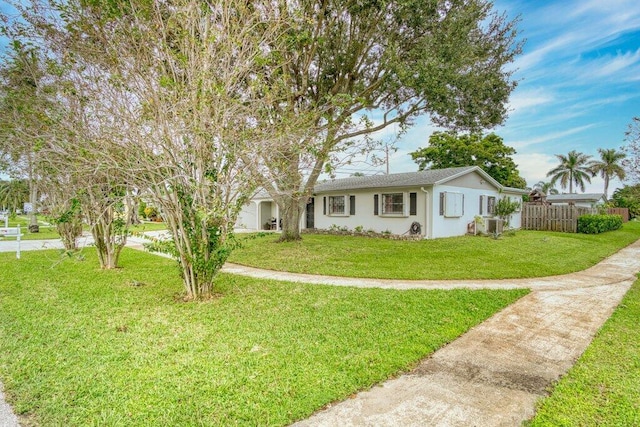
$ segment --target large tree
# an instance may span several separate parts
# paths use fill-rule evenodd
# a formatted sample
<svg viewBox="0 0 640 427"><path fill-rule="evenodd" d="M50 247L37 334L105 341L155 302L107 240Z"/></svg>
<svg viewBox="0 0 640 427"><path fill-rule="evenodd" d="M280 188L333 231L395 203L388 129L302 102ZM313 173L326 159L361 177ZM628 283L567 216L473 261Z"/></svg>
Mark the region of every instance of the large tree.
<svg viewBox="0 0 640 427"><path fill-rule="evenodd" d="M270 48L271 56L278 64L265 63L269 78L264 83L271 89L272 101L265 106L268 122L288 122L295 116L306 132L293 134L283 133L276 144L270 144L257 152L254 172L279 206L283 219L282 241L300 239L299 228L301 216L320 174L324 171L330 172L346 153L365 152L370 146L372 133L396 124L399 132L404 131L419 115L428 114L438 125L466 129L482 129L502 123L506 116L506 103L515 83L506 67L520 51L520 45L515 43L515 23L492 11L492 2L484 0L429 1L419 0L312 1L279 1L278 17L287 25L286 44Z"/></svg>
<svg viewBox="0 0 640 427"><path fill-rule="evenodd" d="M437 169L464 166L478 166L486 172L502 185L517 188L526 188L526 182L519 174L516 165L511 157L516 151L511 147L504 145L502 138L493 133L485 136L476 133L463 135L459 135L454 132L435 132L430 137L428 146L411 153L412 158L419 166L419 170L430 169Z"/></svg>
<svg viewBox="0 0 640 427"><path fill-rule="evenodd" d="M23 179L11 179L6 181L0 180L0 210L7 209L11 212L14 212L18 209L22 209L24 204L29 198L29 185L27 181Z"/></svg>
<svg viewBox="0 0 640 427"><path fill-rule="evenodd" d="M36 233L39 229L36 214L38 207L38 174L36 166L43 141L50 137L50 121L47 113L51 105L49 94L50 86L46 80L45 64L39 49L24 44L13 39L0 67L0 156L5 159L3 170L16 179L25 179L29 186L29 200L31 207L29 230Z"/></svg>
<svg viewBox="0 0 640 427"><path fill-rule="evenodd" d="M214 277L230 253L232 228L238 212L253 188L245 162L255 157L241 155L256 146L269 144L283 134L278 121L271 125L260 115L267 110L259 105L269 101L271 90L263 77L265 64L278 65L277 59L266 57L279 47L277 40L285 41L281 24L270 9L278 5L271 1L249 2L238 0L177 0L162 2L130 0L48 2L54 12L46 14L35 0L29 8L24 8L25 21L47 44L49 53L61 71L56 76L65 113L59 123L57 138L47 141L46 150L70 170L84 173L89 184L78 192L85 214L95 222L94 236L100 245L100 234L122 229L122 199L130 189L145 190L166 221L173 238L164 248L174 255L179 264L188 298L207 297L213 290ZM293 117L288 122L287 137L294 137L298 128ZM112 241L113 257L116 261L120 242Z"/></svg>
<svg viewBox="0 0 640 427"><path fill-rule="evenodd" d="M605 199L608 199L608 190L610 179L616 177L621 180L624 180L626 175L621 162L627 155L614 149L605 149L599 148L598 152L600 156L600 160L592 160L588 165L592 172L593 176L600 175L604 181L604 193Z"/></svg>
<svg viewBox="0 0 640 427"><path fill-rule="evenodd" d="M559 160L560 164L546 174L550 177L553 184L560 182L561 188L569 187L569 193L573 193L573 184L583 192L585 191L585 181L590 183L592 174L588 163L591 156L572 150L567 155L557 154L554 156Z"/></svg>
<svg viewBox="0 0 640 427"><path fill-rule="evenodd" d="M627 144L622 147L622 151L626 154L626 158L621 162L628 178L635 182L640 182L640 116L633 118L625 135Z"/></svg>

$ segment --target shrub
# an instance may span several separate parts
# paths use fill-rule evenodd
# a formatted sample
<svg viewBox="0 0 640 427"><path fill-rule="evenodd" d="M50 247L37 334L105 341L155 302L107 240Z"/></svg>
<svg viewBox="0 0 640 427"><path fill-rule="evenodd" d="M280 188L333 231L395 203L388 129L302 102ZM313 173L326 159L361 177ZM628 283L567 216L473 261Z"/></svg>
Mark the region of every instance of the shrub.
<svg viewBox="0 0 640 427"><path fill-rule="evenodd" d="M144 200L140 200L139 202L138 209L138 217L146 219L147 217L147 216L145 212L147 205L145 201Z"/></svg>
<svg viewBox="0 0 640 427"><path fill-rule="evenodd" d="M632 186L625 185L623 188L618 189L613 193L612 202L613 207L628 208L630 219L640 217L640 184Z"/></svg>
<svg viewBox="0 0 640 427"><path fill-rule="evenodd" d="M154 220L158 215L158 209L153 206L147 206L144 210L145 217L151 220Z"/></svg>
<svg viewBox="0 0 640 427"><path fill-rule="evenodd" d="M619 215L584 215L578 218L578 232L586 234L596 234L621 228L622 224L622 217Z"/></svg>

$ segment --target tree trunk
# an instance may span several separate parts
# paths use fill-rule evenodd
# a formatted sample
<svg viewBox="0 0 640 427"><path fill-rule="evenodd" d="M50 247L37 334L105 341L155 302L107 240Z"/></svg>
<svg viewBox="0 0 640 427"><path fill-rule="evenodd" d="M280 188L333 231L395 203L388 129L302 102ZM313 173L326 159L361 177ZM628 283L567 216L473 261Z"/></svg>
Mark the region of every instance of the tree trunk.
<svg viewBox="0 0 640 427"><path fill-rule="evenodd" d="M79 222L66 222L55 224L64 246L67 251L77 251L77 239L82 233L82 224Z"/></svg>
<svg viewBox="0 0 640 427"><path fill-rule="evenodd" d="M282 232L278 241L281 242L297 241L301 240L300 229L300 223L307 201L308 197L304 196L305 197L282 197L275 200L279 207L282 218Z"/></svg>
<svg viewBox="0 0 640 427"><path fill-rule="evenodd" d="M114 269L118 267L119 256L123 247L126 245L126 230L120 231L114 229L114 211L112 207L108 207L92 227L92 234L94 238L95 245L100 263L101 269Z"/></svg>
<svg viewBox="0 0 640 427"><path fill-rule="evenodd" d="M32 165L31 167L31 160L29 163L29 201L31 205L32 209L29 215L29 219L30 219L28 228L30 233L39 233L39 227L37 218L36 213L37 193L37 189L35 180L33 174Z"/></svg>
<svg viewBox="0 0 640 427"><path fill-rule="evenodd" d="M604 196L606 201L608 201L608 193L609 179L609 175L607 174L605 174L604 179Z"/></svg>

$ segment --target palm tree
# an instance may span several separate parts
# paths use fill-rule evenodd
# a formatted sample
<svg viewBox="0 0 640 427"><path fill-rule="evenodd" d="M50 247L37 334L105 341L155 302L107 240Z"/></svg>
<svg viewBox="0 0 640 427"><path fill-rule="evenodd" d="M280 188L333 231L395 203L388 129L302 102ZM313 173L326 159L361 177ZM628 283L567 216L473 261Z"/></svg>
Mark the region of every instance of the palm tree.
<svg viewBox="0 0 640 427"><path fill-rule="evenodd" d="M0 208L6 207L6 208L15 213L16 209L21 209L24 203L29 200L29 187L26 180L10 180L8 181L0 181Z"/></svg>
<svg viewBox="0 0 640 427"><path fill-rule="evenodd" d="M551 182L540 181L533 186L534 189L538 189L542 192L547 195L552 194L558 194L559 192L555 187L555 183L550 181Z"/></svg>
<svg viewBox="0 0 640 427"><path fill-rule="evenodd" d="M598 174L604 179L604 196L608 201L608 188L610 179L616 177L622 180L625 178L625 171L619 162L626 157L625 153L616 151L616 149L598 149L601 159L600 161L594 160L589 163L589 166L594 177Z"/></svg>
<svg viewBox="0 0 640 427"><path fill-rule="evenodd" d="M555 184L560 179L560 184L563 189L569 186L569 193L573 193L573 183L583 192L585 191L585 181L590 183L592 174L590 167L587 164L591 156L572 150L566 155L555 154L560 163L560 165L548 172L546 176L551 177L551 183Z"/></svg>

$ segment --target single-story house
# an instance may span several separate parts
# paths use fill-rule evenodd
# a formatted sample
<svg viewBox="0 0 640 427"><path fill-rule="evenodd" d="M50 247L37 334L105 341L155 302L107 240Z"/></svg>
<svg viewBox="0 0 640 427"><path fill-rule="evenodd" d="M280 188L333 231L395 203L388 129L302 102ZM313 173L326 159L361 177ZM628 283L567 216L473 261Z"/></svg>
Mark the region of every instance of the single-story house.
<svg viewBox="0 0 640 427"><path fill-rule="evenodd" d="M606 200L603 193L590 193L578 194L573 193L569 194L547 195L546 202L553 205L574 205L577 207L588 207L586 208L596 207L605 204Z"/></svg>
<svg viewBox="0 0 640 427"><path fill-rule="evenodd" d="M350 230L361 229L365 231L388 232L399 235L418 234L426 238L436 238L463 235L467 233L469 224L474 222L475 217L491 218L496 201L505 196L521 203L526 190L504 187L477 166L472 166L414 172L338 179L317 183L300 224L301 228L329 229L334 227L345 228ZM265 229L267 224L266 216L274 217L274 228L278 228L278 212L274 202L260 191L243 210L237 225L251 225L250 229ZM510 227L519 228L522 222L519 210L510 217Z"/></svg>

